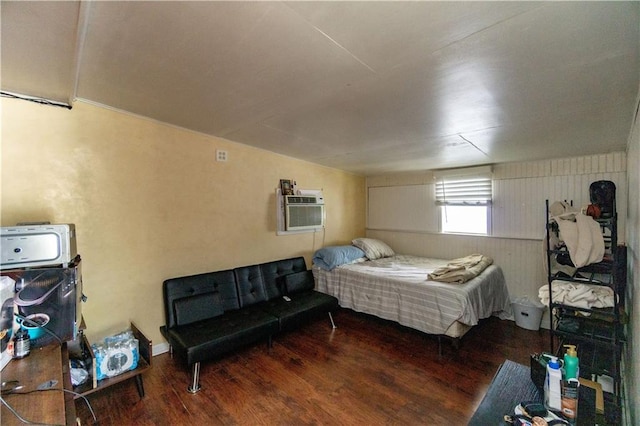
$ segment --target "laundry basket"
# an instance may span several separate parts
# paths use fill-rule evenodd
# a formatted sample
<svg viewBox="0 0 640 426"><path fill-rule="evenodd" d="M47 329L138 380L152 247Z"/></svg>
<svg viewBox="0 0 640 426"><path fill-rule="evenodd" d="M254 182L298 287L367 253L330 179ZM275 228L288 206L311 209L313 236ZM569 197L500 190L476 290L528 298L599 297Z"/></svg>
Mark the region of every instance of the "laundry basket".
<svg viewBox="0 0 640 426"><path fill-rule="evenodd" d="M530 300L527 296L525 296L512 300L512 309L514 314L516 325L522 328L535 331L539 330L543 313L546 306L539 302Z"/></svg>

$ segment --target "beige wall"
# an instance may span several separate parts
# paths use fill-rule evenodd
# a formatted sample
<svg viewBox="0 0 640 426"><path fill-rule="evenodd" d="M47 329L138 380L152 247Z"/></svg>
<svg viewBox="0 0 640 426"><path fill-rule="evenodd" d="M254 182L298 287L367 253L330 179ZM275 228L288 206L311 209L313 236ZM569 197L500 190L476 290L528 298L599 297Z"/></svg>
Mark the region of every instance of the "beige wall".
<svg viewBox="0 0 640 426"><path fill-rule="evenodd" d="M83 308L89 338L94 340L123 329L131 319L157 344L163 342L158 329L164 322L161 284L166 278L222 269L300 255L305 256L309 267L313 251L327 244L342 243L365 233L365 181L362 177L185 130L77 101L72 111L18 100L2 99L2 123L1 226L9 226L21 221L49 220L53 223L76 223L78 238L78 250L83 260L84 293L89 297ZM323 189L326 203L327 224L325 232L276 236L275 190L281 177L295 179L300 188ZM216 149L228 150L229 161L215 162Z"/></svg>

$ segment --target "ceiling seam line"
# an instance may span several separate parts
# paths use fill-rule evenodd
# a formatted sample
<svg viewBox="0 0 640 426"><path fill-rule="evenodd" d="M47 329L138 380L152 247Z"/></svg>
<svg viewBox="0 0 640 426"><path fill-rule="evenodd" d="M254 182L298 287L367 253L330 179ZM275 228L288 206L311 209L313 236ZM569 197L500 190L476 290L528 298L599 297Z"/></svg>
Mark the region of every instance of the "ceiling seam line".
<svg viewBox="0 0 640 426"><path fill-rule="evenodd" d="M348 54L354 59L376 75L378 73L374 69L351 52L315 25L313 24L307 19L290 6L285 3L285 6L291 10L298 16L310 25L314 29L325 37L342 50Z"/></svg>
<svg viewBox="0 0 640 426"><path fill-rule="evenodd" d="M477 150L483 154L484 156L489 157L489 155L477 146L472 142L464 137L462 135L458 134L459 137L468 143L472 146Z"/></svg>
<svg viewBox="0 0 640 426"><path fill-rule="evenodd" d="M341 49L347 53L353 58L364 66L372 72L376 74L378 73L371 67L352 53L347 49L333 39L327 34L315 26L313 24L312 27L323 35L333 43Z"/></svg>
<svg viewBox="0 0 640 426"><path fill-rule="evenodd" d="M463 37L434 50L429 54L433 54L449 48L479 34L489 30L495 27L518 17L522 15L530 13L532 11L544 6L540 5L533 8L516 14L505 18L490 25L473 32Z"/></svg>
<svg viewBox="0 0 640 426"><path fill-rule="evenodd" d="M70 105L77 99L81 65L85 42L89 24L89 11L91 6L91 2L81 1L78 13L78 27L76 35L76 47L74 57L74 74L72 77L72 89L71 98L69 101Z"/></svg>

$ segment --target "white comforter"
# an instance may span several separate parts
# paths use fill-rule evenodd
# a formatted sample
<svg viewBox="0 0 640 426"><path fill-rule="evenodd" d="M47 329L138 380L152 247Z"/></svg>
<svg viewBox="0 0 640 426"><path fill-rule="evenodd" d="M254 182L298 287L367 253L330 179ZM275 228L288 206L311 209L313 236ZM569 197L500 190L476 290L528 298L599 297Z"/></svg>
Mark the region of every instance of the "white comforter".
<svg viewBox="0 0 640 426"><path fill-rule="evenodd" d="M501 268L491 265L479 276L463 284L454 284L431 281L426 277L436 269L445 266L449 260L431 259L405 255L397 255L392 257L340 266L331 271L326 271L314 265L313 270L316 280L316 290L338 297L340 306L380 317L431 334L443 334L456 321L472 326L477 324L480 319L486 318L496 313L503 318L510 318L512 313L509 295Z"/></svg>
<svg viewBox="0 0 640 426"><path fill-rule="evenodd" d="M550 208L551 219L555 221L558 225L561 238L567 246L571 260L577 268L602 261L605 251L604 240L600 226L591 216L585 215L566 203L560 202L555 202Z"/></svg>
<svg viewBox="0 0 640 426"><path fill-rule="evenodd" d="M560 280L555 280L551 282L553 301L556 303L562 303L571 306L588 309L593 308L605 308L614 306L614 293L612 289L606 286L571 282ZM538 296L543 304L549 305L549 286L545 285L539 288Z"/></svg>

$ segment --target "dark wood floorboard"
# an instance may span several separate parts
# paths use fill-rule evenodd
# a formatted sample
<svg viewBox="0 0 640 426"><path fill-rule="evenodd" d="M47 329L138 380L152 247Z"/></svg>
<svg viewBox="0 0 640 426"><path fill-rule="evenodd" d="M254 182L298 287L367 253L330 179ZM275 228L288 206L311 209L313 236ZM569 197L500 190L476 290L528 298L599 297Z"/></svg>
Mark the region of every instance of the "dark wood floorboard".
<svg viewBox="0 0 640 426"><path fill-rule="evenodd" d="M201 392L188 394L189 370L167 353L154 357L152 369L144 374L145 398L139 399L134 380L126 381L88 397L100 425L376 425L396 424L455 425L466 424L481 400L499 365L507 358L528 366L530 353L544 351L549 347L547 330L530 331L517 327L514 322L492 318L484 320L464 337L458 351L447 341L443 341L443 356L438 357L438 339L373 317L342 309L333 316L338 327L333 331L327 318L308 324L293 332L277 336L270 350L265 343L246 348L216 361L201 364ZM82 401L76 401L77 413L85 426L93 423L90 413Z"/></svg>

